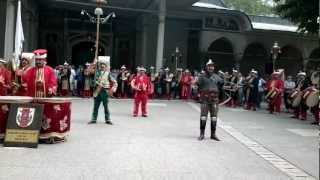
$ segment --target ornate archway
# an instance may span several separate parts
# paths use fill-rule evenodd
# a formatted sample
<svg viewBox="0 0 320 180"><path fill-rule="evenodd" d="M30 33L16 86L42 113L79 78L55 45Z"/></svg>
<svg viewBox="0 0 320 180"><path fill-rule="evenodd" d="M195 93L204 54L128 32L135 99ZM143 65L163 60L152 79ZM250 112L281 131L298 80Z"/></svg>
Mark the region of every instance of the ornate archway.
<svg viewBox="0 0 320 180"><path fill-rule="evenodd" d="M319 47L315 49L311 52L308 62L307 67L306 66L307 71L312 71L317 69L317 67L320 67L320 47Z"/></svg>
<svg viewBox="0 0 320 180"><path fill-rule="evenodd" d="M77 66L86 64L86 62L93 62L95 50L95 43L91 41L85 41L77 43L73 46L72 47L72 61L71 63ZM105 55L105 48L102 46L100 46L99 49L98 54L101 55Z"/></svg>
<svg viewBox="0 0 320 180"><path fill-rule="evenodd" d="M72 64L79 65L83 65L87 62L93 62L94 57L95 43L95 36L89 33L78 32L74 32L69 37L68 46L70 50L67 54L68 54L68 58L72 58L71 59ZM102 56L109 55L107 56L112 56L112 34L102 34L100 39L98 55Z"/></svg>
<svg viewBox="0 0 320 180"><path fill-rule="evenodd" d="M224 71L228 71L232 70L233 67L234 69L235 61L234 56L234 52L232 44L228 39L223 37L223 38L218 39L211 43L211 45L209 46L207 54L208 58L211 58L216 63L217 69Z"/></svg>
<svg viewBox="0 0 320 180"><path fill-rule="evenodd" d="M258 43L250 43L246 48L244 52L242 60L240 65L240 69L243 74L245 74L249 72L252 68L258 70L259 73L261 74L265 74L266 72L266 66L268 62L268 53L264 46L262 44Z"/></svg>
<svg viewBox="0 0 320 180"><path fill-rule="evenodd" d="M275 68L280 69L285 69L286 76L287 75L296 75L299 70L303 70L303 57L301 51L297 48L293 46L288 45L281 48L281 50L282 52L279 57L276 61L275 66Z"/></svg>

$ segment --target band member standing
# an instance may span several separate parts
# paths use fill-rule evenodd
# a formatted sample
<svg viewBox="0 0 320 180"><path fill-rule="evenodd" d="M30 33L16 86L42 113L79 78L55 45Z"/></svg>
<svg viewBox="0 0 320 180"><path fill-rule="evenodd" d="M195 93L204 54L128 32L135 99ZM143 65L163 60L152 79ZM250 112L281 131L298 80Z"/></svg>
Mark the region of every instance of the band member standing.
<svg viewBox="0 0 320 180"><path fill-rule="evenodd" d="M271 75L271 79L267 82L267 89L268 93L267 96L269 95L268 99L267 100L269 104L269 112L272 114L275 110L275 112L280 113L281 109L281 99L284 88L284 84L283 80L280 79L281 72L277 71L276 71Z"/></svg>
<svg viewBox="0 0 320 180"><path fill-rule="evenodd" d="M247 79L247 86L246 90L247 102L247 110L251 110L256 111L258 96L258 83L259 85L258 72L256 70L252 70L250 75Z"/></svg>
<svg viewBox="0 0 320 180"><path fill-rule="evenodd" d="M96 81L95 83L96 83L95 89L93 94L94 98L94 106L91 121L87 124L93 124L97 122L98 113L101 102L103 103L105 116L105 123L111 125L113 124L110 118L110 114L108 106L109 98L110 95L111 97L115 91L116 93L117 87L117 81L112 77L109 69L110 67L110 57L104 56L99 56L98 59L99 67L96 71L95 77Z"/></svg>
<svg viewBox="0 0 320 180"><path fill-rule="evenodd" d="M154 98L155 97L155 93L156 89L155 82L157 77L157 73L155 72L155 68L152 66L151 65L149 75L151 83L151 90L153 93L149 95L150 98Z"/></svg>
<svg viewBox="0 0 320 180"><path fill-rule="evenodd" d="M186 69L182 77L181 84L181 98L187 100L190 98L191 94L191 88L193 80L193 78L190 71L187 69Z"/></svg>
<svg viewBox="0 0 320 180"><path fill-rule="evenodd" d="M28 70L32 68L32 64L34 60L34 54L32 53L22 53L21 56L20 65L19 69L17 69L15 76L15 78L13 84L12 94L18 96L26 96L27 94L27 85L24 83L23 78Z"/></svg>
<svg viewBox="0 0 320 180"><path fill-rule="evenodd" d="M230 106L234 108L239 104L238 99L238 82L239 84L238 71L234 69L232 70L232 74L230 78L230 80L229 78L231 89L230 87L231 94L231 98L232 98Z"/></svg>
<svg viewBox="0 0 320 180"><path fill-rule="evenodd" d="M88 63L87 63L83 73L84 76L83 81L83 92L82 94L84 98L88 98L91 97L91 83L92 79L90 67L91 65Z"/></svg>
<svg viewBox="0 0 320 180"><path fill-rule="evenodd" d="M285 80L284 89L285 87L284 94L284 99L286 111L289 112L290 109L292 108L290 103L288 102L288 98L289 96L292 92L296 86L295 82L292 80L292 76L288 76L286 82Z"/></svg>
<svg viewBox="0 0 320 180"><path fill-rule="evenodd" d="M162 78L162 80L164 84L163 83L164 87L163 88L167 99L170 100L171 98L171 93L172 81L174 77L174 76L171 72L170 74L170 69L167 67L165 70L165 72Z"/></svg>
<svg viewBox="0 0 320 180"><path fill-rule="evenodd" d="M118 76L117 79L119 86L118 93L118 97L121 98L126 98L128 97L129 87L129 80L130 74L127 70L125 66L124 65L121 67L121 71Z"/></svg>
<svg viewBox="0 0 320 180"><path fill-rule="evenodd" d="M8 91L10 88L11 78L11 74L9 70L7 70L5 66L6 62L4 59L0 59L0 96L6 96L8 92Z"/></svg>
<svg viewBox="0 0 320 180"><path fill-rule="evenodd" d="M68 96L70 92L70 79L71 71L69 69L69 64L66 62L65 61L60 77L61 75L60 79L61 83L61 96Z"/></svg>
<svg viewBox="0 0 320 180"><path fill-rule="evenodd" d="M299 72L297 76L297 78L296 89L301 92L302 92L309 87L311 83L310 82L307 78L305 72ZM294 108L294 116L291 118L298 118L296 119L306 120L307 116L307 112L308 108L305 103L301 102L299 106Z"/></svg>
<svg viewBox="0 0 320 180"><path fill-rule="evenodd" d="M178 68L177 67L176 72L172 81L171 87L172 87L173 96L171 96L175 99L180 99L181 97L181 82L183 74L183 70L182 68Z"/></svg>
<svg viewBox="0 0 320 180"><path fill-rule="evenodd" d="M46 65L47 51L46 49L38 49L33 52L35 55L35 65L37 65L26 72L25 76L23 76L23 80L26 84L27 88L27 95L33 97L50 97L56 95L57 89L57 77L56 77L54 69L49 66Z"/></svg>
<svg viewBox="0 0 320 180"><path fill-rule="evenodd" d="M201 111L200 120L200 133L199 140L203 140L205 135L205 129L208 116L208 115L210 111L211 127L211 139L218 141L220 141L218 137L216 135L216 130L218 113L219 99L218 97L219 93L219 84L223 84L223 79L219 77L215 72L214 74L214 64L211 59L207 62L204 74L200 75L197 82L196 83L198 86L200 94Z"/></svg>
<svg viewBox="0 0 320 180"><path fill-rule="evenodd" d="M137 76L131 81L131 86L134 91L134 109L133 116L136 117L137 117L139 112L139 107L141 103L141 109L143 118L148 116L147 111L147 103L149 94L151 94L152 93L151 84L150 78L145 74L146 70L144 67L140 67L138 70Z"/></svg>

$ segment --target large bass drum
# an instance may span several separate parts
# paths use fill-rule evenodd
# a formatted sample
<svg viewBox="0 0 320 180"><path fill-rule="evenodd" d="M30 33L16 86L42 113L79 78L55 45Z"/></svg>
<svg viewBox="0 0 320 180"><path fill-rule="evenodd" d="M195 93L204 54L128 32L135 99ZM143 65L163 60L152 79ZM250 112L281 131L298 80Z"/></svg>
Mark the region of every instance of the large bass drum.
<svg viewBox="0 0 320 180"><path fill-rule="evenodd" d="M277 89L273 89L269 91L265 97L265 98L268 103L272 103L276 97L280 95L280 93Z"/></svg>
<svg viewBox="0 0 320 180"><path fill-rule="evenodd" d="M42 125L40 135L39 139L46 140L50 143L55 143L60 141L64 141L70 130L71 120L71 99L69 98L37 98L39 99L34 99L35 102L42 104L44 104L44 111Z"/></svg>
<svg viewBox="0 0 320 180"><path fill-rule="evenodd" d="M317 89L313 88L309 88L307 89L303 92L302 99L304 103L305 104L309 107L311 108L316 106L317 104L318 106L319 100L319 91Z"/></svg>
<svg viewBox="0 0 320 180"><path fill-rule="evenodd" d="M300 105L302 98L302 92L298 90L294 90L289 96L287 102L288 100L289 104L291 104L292 107L298 107Z"/></svg>

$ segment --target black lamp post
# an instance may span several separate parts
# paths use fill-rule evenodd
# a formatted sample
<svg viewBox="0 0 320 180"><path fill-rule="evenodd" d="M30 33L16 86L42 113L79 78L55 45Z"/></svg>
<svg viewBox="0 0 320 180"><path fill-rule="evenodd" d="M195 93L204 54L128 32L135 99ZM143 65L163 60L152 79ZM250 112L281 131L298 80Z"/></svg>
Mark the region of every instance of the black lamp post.
<svg viewBox="0 0 320 180"><path fill-rule="evenodd" d="M172 62L176 63L175 64L175 69L179 68L178 67L178 62L181 62L182 57L182 53L180 51L179 47L176 47L175 51L172 55Z"/></svg>
<svg viewBox="0 0 320 180"><path fill-rule="evenodd" d="M274 44L271 50L271 52L273 63L273 71L274 71L276 67L275 66L276 61L279 56L280 53L281 55L281 48L279 46L277 41L275 42L274 43Z"/></svg>
<svg viewBox="0 0 320 180"><path fill-rule="evenodd" d="M109 14L105 17L102 17L104 12L102 8L101 9L102 4L107 4L107 1L105 0L96 0L97 4L97 6L95 9L94 14L98 17L95 17L90 14L85 10L81 10L81 15L87 15L92 23L96 23L97 25L96 37L95 48L95 53L94 62L98 61L97 60L99 48L99 44L100 28L100 24L103 24L107 22L111 17L114 18L116 17L115 13L113 12Z"/></svg>

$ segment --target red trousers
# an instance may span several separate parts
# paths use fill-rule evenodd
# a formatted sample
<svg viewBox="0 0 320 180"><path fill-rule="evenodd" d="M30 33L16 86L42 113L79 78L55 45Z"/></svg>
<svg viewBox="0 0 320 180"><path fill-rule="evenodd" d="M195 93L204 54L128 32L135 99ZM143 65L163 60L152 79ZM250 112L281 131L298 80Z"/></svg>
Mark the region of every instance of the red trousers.
<svg viewBox="0 0 320 180"><path fill-rule="evenodd" d="M257 106L255 102L252 102L248 101L247 104L246 110L247 108L247 110L251 110L252 109L254 111L256 111L256 108Z"/></svg>
<svg viewBox="0 0 320 180"><path fill-rule="evenodd" d="M141 103L141 107L142 115L147 115L147 108L148 94L145 92L136 92L134 98L134 110L133 115L136 116L137 116L139 112L139 107Z"/></svg>
<svg viewBox="0 0 320 180"><path fill-rule="evenodd" d="M90 98L91 96L91 91L89 90L84 90L83 93L83 97L86 98Z"/></svg>
<svg viewBox="0 0 320 180"><path fill-rule="evenodd" d="M62 89L61 92L61 96L69 96L69 90L67 89Z"/></svg>
<svg viewBox="0 0 320 180"><path fill-rule="evenodd" d="M280 113L281 109L281 96L277 96L273 101L274 102L270 102L269 105L269 109L270 113L273 113L274 111Z"/></svg>

